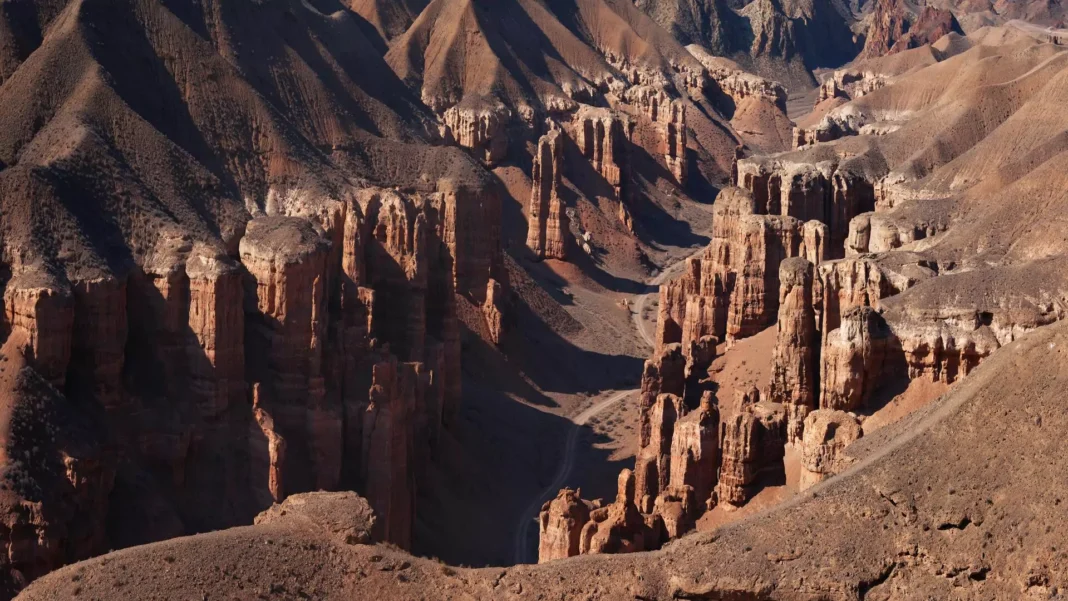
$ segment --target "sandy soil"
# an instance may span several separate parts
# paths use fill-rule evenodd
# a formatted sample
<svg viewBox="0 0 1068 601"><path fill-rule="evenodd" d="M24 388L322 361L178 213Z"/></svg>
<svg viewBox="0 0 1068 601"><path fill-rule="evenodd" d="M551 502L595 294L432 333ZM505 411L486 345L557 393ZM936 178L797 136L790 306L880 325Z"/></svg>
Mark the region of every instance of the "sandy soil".
<svg viewBox="0 0 1068 601"><path fill-rule="evenodd" d="M897 421L917 410L926 406L948 391L952 387L942 382L922 378L911 381L904 391L894 396L883 405L879 406L878 399L872 404L878 407L873 410L861 411L860 414L868 416L863 420L863 431L868 434Z"/></svg>
<svg viewBox="0 0 1068 601"><path fill-rule="evenodd" d="M763 389L770 379L772 356L777 334L776 327L772 326L754 336L737 342L734 347L728 349L722 344L718 350L719 356L714 360L709 370L710 376L718 386L716 394L722 412L732 412L737 410L736 401L738 396L753 387Z"/></svg>

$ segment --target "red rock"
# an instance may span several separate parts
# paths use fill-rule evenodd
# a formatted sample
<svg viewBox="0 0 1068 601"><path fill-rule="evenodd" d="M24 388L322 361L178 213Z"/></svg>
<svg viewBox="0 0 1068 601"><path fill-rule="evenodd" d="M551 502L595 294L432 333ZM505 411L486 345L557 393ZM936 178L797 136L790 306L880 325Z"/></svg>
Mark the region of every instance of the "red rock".
<svg viewBox="0 0 1068 601"><path fill-rule="evenodd" d="M601 174L616 190L616 198L620 200L624 199L624 168L626 164L627 148L631 138L633 125L629 118L620 113L606 109L583 106L575 115L569 127L571 134L583 155L589 160L595 171Z"/></svg>
<svg viewBox="0 0 1068 601"><path fill-rule="evenodd" d="M799 487L803 490L844 469L851 462L843 453L845 448L860 438L863 434L861 426L855 415L841 411L822 409L811 412L805 419L804 428L804 438L801 444L801 471Z"/></svg>
<svg viewBox="0 0 1068 601"><path fill-rule="evenodd" d="M581 499L579 491L565 488L560 490L556 498L544 504L539 517L539 550L538 563L579 555L582 530L590 520L591 504Z"/></svg>
<svg viewBox="0 0 1068 601"><path fill-rule="evenodd" d="M731 506L743 506L755 493L759 475L765 471L778 471L784 469L783 460L785 449L785 416L781 405L770 403L749 404L735 414L724 420L722 440L722 463L716 491L717 502Z"/></svg>
<svg viewBox="0 0 1068 601"><path fill-rule="evenodd" d="M563 202L558 193L561 177L563 144L564 138L560 130L554 129L539 140L533 164L532 178L532 190L529 211L527 246L531 249L537 258L546 258L565 259L567 250L568 220Z"/></svg>
<svg viewBox="0 0 1068 601"><path fill-rule="evenodd" d="M878 385L892 340L892 335L885 323L871 307L856 307L846 311L838 328L825 334L821 352L820 384L821 388L819 405L820 409L833 409L849 411L862 407Z"/></svg>
<svg viewBox="0 0 1068 601"><path fill-rule="evenodd" d="M670 480L670 473L672 461L672 441L676 422L686 413L686 408L681 398L674 394L659 394L648 412L648 427L643 422L642 433L647 429L649 433L646 444L640 444L636 455L635 486L635 498L638 508L644 513L652 513L655 500L661 491L665 490Z"/></svg>
<svg viewBox="0 0 1068 601"><path fill-rule="evenodd" d="M720 463L719 434L719 410L713 403L713 396L711 392L705 392L698 409L684 416L676 422L672 439L670 455L671 461L669 484L669 490L680 490L684 487L690 487L695 502L703 506L709 501L717 481L717 471Z"/></svg>
<svg viewBox="0 0 1068 601"><path fill-rule="evenodd" d="M490 165L496 164L506 156L508 145L506 127L511 118L511 111L502 105L488 106L460 104L447 109L442 117L446 129L445 138L454 140L461 146L474 150L479 159Z"/></svg>
<svg viewBox="0 0 1068 601"><path fill-rule="evenodd" d="M813 264L803 258L791 258L782 262L779 273L780 289L776 344L773 355L770 381L767 396L770 401L784 404L787 422L786 431L787 442L794 443L799 441L802 435L804 422L808 413L816 408L818 389L820 337L816 327L812 295L814 271Z"/></svg>
<svg viewBox="0 0 1068 601"><path fill-rule="evenodd" d="M590 519L581 531L580 554L627 553L654 549L660 546L663 526L656 518L643 516L635 505L635 479L631 471L625 469L619 474L616 501L607 507L595 509L590 513Z"/></svg>
<svg viewBox="0 0 1068 601"><path fill-rule="evenodd" d="M493 279L489 279L487 286L486 298L482 306L482 311L490 336L491 341L495 344L500 344L504 331L504 320L503 305L505 301L503 297L504 295L501 284Z"/></svg>
<svg viewBox="0 0 1068 601"><path fill-rule="evenodd" d="M74 313L73 298L69 290L43 273L31 272L13 277L6 285L4 291L4 309L6 321L13 333L20 333L26 345L21 351L37 372L56 386L62 388L65 381L71 353L71 339Z"/></svg>
<svg viewBox="0 0 1068 601"><path fill-rule="evenodd" d="M740 339L756 334L771 324L778 313L779 265L784 259L797 255L801 239L801 222L791 217L754 215L743 217L740 221L740 244L731 246L737 250L733 260L738 267L727 316L726 340L729 346Z"/></svg>

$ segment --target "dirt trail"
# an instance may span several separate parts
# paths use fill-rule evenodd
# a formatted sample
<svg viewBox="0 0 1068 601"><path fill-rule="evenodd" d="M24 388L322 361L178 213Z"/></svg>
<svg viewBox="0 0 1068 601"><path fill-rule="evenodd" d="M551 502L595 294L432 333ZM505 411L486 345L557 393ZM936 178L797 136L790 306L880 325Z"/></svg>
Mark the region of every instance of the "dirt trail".
<svg viewBox="0 0 1068 601"><path fill-rule="evenodd" d="M528 556L527 547L531 525L537 523L537 517L544 502L553 498L565 484L573 469L577 444L582 428L590 419L622 400L639 392L635 389L620 392L588 408L573 419L573 425L566 441L564 457L553 480L522 513L520 517L515 540L515 564L533 562Z"/></svg>
<svg viewBox="0 0 1068 601"><path fill-rule="evenodd" d="M564 487L574 465L577 444L582 428L589 420L631 395L637 393L637 388L619 392L589 407L571 420L573 424L565 444L563 459L552 481L531 503L520 515L516 530L514 560L516 564L535 562L528 557L527 545L530 535L531 524L537 523L537 517L544 502L553 498L560 489ZM650 347L655 346L652 336L647 330L647 324L643 314L648 298L658 293L654 292L636 296L633 324L641 336ZM652 286L658 286L670 277L675 276L690 258L704 252L703 246L689 255L666 268L647 283Z"/></svg>

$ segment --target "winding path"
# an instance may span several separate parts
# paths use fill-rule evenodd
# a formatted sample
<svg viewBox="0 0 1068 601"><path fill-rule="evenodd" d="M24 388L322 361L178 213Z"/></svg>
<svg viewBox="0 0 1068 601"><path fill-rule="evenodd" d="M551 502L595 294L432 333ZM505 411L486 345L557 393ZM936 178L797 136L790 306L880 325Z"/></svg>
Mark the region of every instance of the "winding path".
<svg viewBox="0 0 1068 601"><path fill-rule="evenodd" d="M631 395L638 392L638 388L619 392L589 407L571 420L573 424L567 438L565 445L563 459L552 481L532 502L520 515L517 525L514 547L514 562L517 564L530 562L527 550L531 525L537 522L537 517L544 502L553 498L566 483L574 467L576 447L582 428L589 420ZM636 296L635 309L632 315L634 326L648 346L655 347L653 338L647 330L643 314L648 298L657 293L653 292ZM683 265L690 258L704 251L703 247L686 257L674 263L648 282L649 286L655 286L660 284L677 271L678 266Z"/></svg>
<svg viewBox="0 0 1068 601"><path fill-rule="evenodd" d="M620 392L588 408L572 420L573 424L567 438L563 460L553 480L521 514L516 532L514 556L516 564L528 562L527 544L530 536L530 526L538 521L531 516L537 516L544 502L554 497L565 484L573 469L577 444L583 426L594 416L638 391L637 388Z"/></svg>

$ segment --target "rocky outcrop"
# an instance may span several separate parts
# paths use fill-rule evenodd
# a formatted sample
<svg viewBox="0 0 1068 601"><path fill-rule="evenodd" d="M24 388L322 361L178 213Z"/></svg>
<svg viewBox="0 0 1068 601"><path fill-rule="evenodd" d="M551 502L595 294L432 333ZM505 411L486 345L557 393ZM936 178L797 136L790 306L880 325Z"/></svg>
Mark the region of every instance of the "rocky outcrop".
<svg viewBox="0 0 1068 601"><path fill-rule="evenodd" d="M655 123L662 122L670 122L672 99L663 86L649 85L635 85L627 87L623 95L625 101L635 107L651 121Z"/></svg>
<svg viewBox="0 0 1068 601"><path fill-rule="evenodd" d="M639 432L638 447L643 448L649 446L652 434L651 423L651 411L660 394L669 394L683 397L685 388L685 380L686 360L679 345L675 344L666 347L645 362L641 379L639 403Z"/></svg>
<svg viewBox="0 0 1068 601"><path fill-rule="evenodd" d="M72 294L69 289L54 279L41 272L29 272L14 277L8 281L4 290L4 318L12 334L25 341L25 347L20 350L37 372L62 390L70 360L72 331L74 311Z"/></svg>
<svg viewBox="0 0 1068 601"><path fill-rule="evenodd" d="M580 497L580 491L565 488L561 490L555 498L543 505L539 517L539 548L538 563L579 555L581 548L581 536L584 526L590 521L591 504Z"/></svg>
<svg viewBox="0 0 1068 601"><path fill-rule="evenodd" d="M829 236L829 227L821 221L813 220L802 223L802 230L801 243L798 255L815 265L819 264L828 258L828 247L830 243Z"/></svg>
<svg viewBox="0 0 1068 601"><path fill-rule="evenodd" d="M663 525L656 516L646 516L639 512L635 504L635 475L625 469L619 475L615 502L608 506L596 509L590 512L590 520L582 529L580 543L580 554L627 553L656 549L661 544Z"/></svg>
<svg viewBox="0 0 1068 601"><path fill-rule="evenodd" d="M276 478L282 495L312 489L330 489L338 486L341 466L340 414L321 416L334 422L324 428L336 431L333 441L315 435L307 429L316 413L326 410L324 401L326 393L322 368L326 318L327 260L331 245L305 220L287 217L265 217L251 221L241 242L241 259L255 284L250 295L256 308L247 321L247 335L258 352L251 360L253 365L251 376L258 385L257 407L271 417L274 434L286 442L285 460Z"/></svg>
<svg viewBox="0 0 1068 601"><path fill-rule="evenodd" d="M788 215L806 221L818 221L827 225L826 258L831 259L844 257L844 244L849 232L850 220L861 213L872 211L875 205L875 192L871 177L860 167L848 162L822 161L815 164L777 159L742 159L737 162L739 186L749 190L755 201L757 214Z"/></svg>
<svg viewBox="0 0 1068 601"><path fill-rule="evenodd" d="M854 414L828 409L820 409L810 413L804 420L804 437L801 443L801 468L799 486L802 490L811 486L828 477L845 469L851 462L844 454L844 449L863 436L861 425Z"/></svg>
<svg viewBox="0 0 1068 601"><path fill-rule="evenodd" d="M75 281L22 267L4 286L4 325L10 352L26 359L27 369L55 400L57 407L94 408L92 431L108 431L115 439L79 447L86 432L53 428L59 462L47 485L70 500L42 499L35 509L16 499L2 512L11 527L23 533L39 527L50 551L26 551L26 560L53 567L106 549L249 522L258 512L293 495L317 489L360 491L378 516L373 525L375 539L410 546L416 489L426 472L441 430L456 412L460 395L460 334L455 303L470 303L484 319L486 336L499 342L507 322L507 282L501 269L499 200L490 192L441 181L437 192L403 193L370 188L349 191L346 200L326 203L312 216L256 216L234 242L239 261L220 249L160 231L152 249L121 275L95 272ZM104 530L113 511L128 516L121 529ZM82 516L83 525L66 524L66 513ZM15 566L12 570L33 578L35 571Z"/></svg>
<svg viewBox="0 0 1068 601"><path fill-rule="evenodd" d="M843 313L841 324L835 329L825 334L821 352L820 393L819 408L851 411L862 407L881 382L888 356L892 352L894 337L884 320L871 307L854 307Z"/></svg>
<svg viewBox="0 0 1068 601"><path fill-rule="evenodd" d="M673 101L669 106L664 125L664 143L663 154L665 162L679 185L685 185L687 169L687 138L686 105L679 101Z"/></svg>
<svg viewBox="0 0 1068 601"><path fill-rule="evenodd" d="M686 271L678 278L660 286L656 329L654 335L654 340L656 344L655 353L660 354L666 345L682 343L684 325L686 321L687 301L689 297L698 293L700 284L702 264L700 260L691 258L686 263Z"/></svg>
<svg viewBox="0 0 1068 601"><path fill-rule="evenodd" d="M850 221L849 231L845 244L847 257L870 253L878 253L896 249L914 242L934 236L948 229L948 220L943 214L929 218L896 215L883 212L860 213Z"/></svg>
<svg viewBox="0 0 1068 601"><path fill-rule="evenodd" d="M801 224L796 218L770 215L753 215L740 218L741 254L735 257L736 273L727 316L726 339L728 346L743 338L756 334L773 323L778 311L779 265L785 259L797 255L801 239Z"/></svg>
<svg viewBox="0 0 1068 601"><path fill-rule="evenodd" d="M640 444L636 455L634 475L635 483L635 504L644 513L652 513L654 503L660 492L666 489L670 480L672 460L672 446L676 422L686 414L686 408L681 398L674 394L659 394L647 413L648 421L642 423L642 432L648 431L647 444Z"/></svg>
<svg viewBox="0 0 1068 601"><path fill-rule="evenodd" d="M758 479L762 472L783 471L786 431L786 417L782 405L764 402L746 404L738 412L724 420L722 436L722 462L716 492L717 503L735 507L743 505L752 497L758 486Z"/></svg>
<svg viewBox="0 0 1068 601"><path fill-rule="evenodd" d="M950 10L925 6L920 14L916 16L901 0L881 0L876 3L871 18L864 47L859 58L872 58L901 52L935 42L943 36L951 32L963 35L963 31Z"/></svg>
<svg viewBox="0 0 1068 601"><path fill-rule="evenodd" d="M562 131L554 129L545 135L539 140L533 163L532 179L532 189L529 212L527 245L537 258L565 259L569 232L567 216L563 200L559 196L564 138Z"/></svg>
<svg viewBox="0 0 1068 601"><path fill-rule="evenodd" d="M959 315L941 315L934 319L920 312L913 314L907 310L893 314L894 320L892 327L910 379L923 379L950 384L967 375L992 353L1016 335L1009 335L1003 330L999 338L1001 316L996 316L991 312L962 310Z"/></svg>
<svg viewBox="0 0 1068 601"><path fill-rule="evenodd" d="M838 327L844 314L850 309L860 307L879 307L879 300L900 292L889 275L872 258L860 257L822 263L817 269L818 281L814 293L814 303L816 308L817 328L825 335Z"/></svg>
<svg viewBox="0 0 1068 601"><path fill-rule="evenodd" d="M720 417L712 392L707 392L703 395L699 408L676 421L671 443L670 458L669 490L682 490L684 486L690 489L694 501L702 506L708 503L717 482L717 473L720 461L719 448L719 429Z"/></svg>
<svg viewBox="0 0 1068 601"><path fill-rule="evenodd" d="M377 518L367 500L350 491L340 492L315 492L303 493L290 496L280 503L273 505L255 517L254 524L321 532L330 538L347 545L363 545L377 542L373 535Z"/></svg>
<svg viewBox="0 0 1068 601"><path fill-rule="evenodd" d="M504 332L504 317L505 311L504 307L505 299L502 285L496 280L491 278L487 284L486 296L482 306L483 317L486 323L490 339L495 345L501 342Z"/></svg>
<svg viewBox="0 0 1068 601"><path fill-rule="evenodd" d="M709 67L710 78L718 85L722 92L731 98L736 105L746 99L751 98L758 98L766 100L785 113L788 94L786 88L778 82L763 78L744 71L720 67L716 68Z"/></svg>
<svg viewBox="0 0 1068 601"><path fill-rule="evenodd" d="M445 140L453 140L461 146L473 150L478 158L489 165L494 165L506 156L508 147L507 126L512 116L511 111L502 105L486 106L462 103L446 110L442 116Z"/></svg>
<svg viewBox="0 0 1068 601"><path fill-rule="evenodd" d="M903 3L898 0L879 0L874 4L874 8L871 14L864 47L859 58L873 58L887 54L894 45L908 30L911 25L912 16L906 9Z"/></svg>
<svg viewBox="0 0 1068 601"><path fill-rule="evenodd" d="M779 271L780 287L776 345L773 354L770 383L766 397L770 400L784 405L786 416L786 442L795 443L801 439L806 416L816 408L819 385L818 379L820 339L816 326L813 298L814 269L812 263L802 258L791 258L782 262Z"/></svg>
<svg viewBox="0 0 1068 601"><path fill-rule="evenodd" d="M627 163L627 148L633 133L634 123L627 117L619 112L607 109L583 106L574 115L568 127L570 136L576 143L581 153L589 161L591 165L615 190L617 199L625 199L625 167Z"/></svg>

